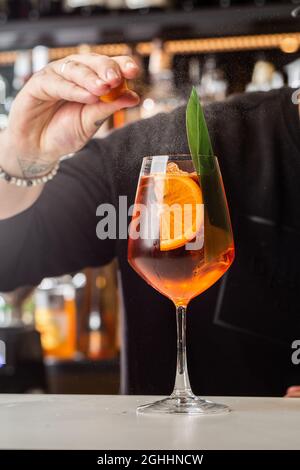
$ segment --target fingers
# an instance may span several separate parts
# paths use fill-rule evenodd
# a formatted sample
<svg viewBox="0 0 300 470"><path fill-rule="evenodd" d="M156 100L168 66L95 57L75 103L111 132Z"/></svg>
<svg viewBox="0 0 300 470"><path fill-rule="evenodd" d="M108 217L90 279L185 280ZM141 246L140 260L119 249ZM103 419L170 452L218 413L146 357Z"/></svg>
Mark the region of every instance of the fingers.
<svg viewBox="0 0 300 470"><path fill-rule="evenodd" d="M58 101L62 100L76 102L84 104L93 104L98 101L97 97L84 88L79 86L75 83L67 80L53 71L48 70L43 80L38 74L32 77L31 82L34 95L38 97L40 100L47 101Z"/></svg>
<svg viewBox="0 0 300 470"><path fill-rule="evenodd" d="M300 398L300 386L292 386L287 389L287 391L285 397L294 398Z"/></svg>
<svg viewBox="0 0 300 470"><path fill-rule="evenodd" d="M78 102L84 104L93 104L98 103L99 97L108 94L112 88L118 87L124 78L128 79L136 77L139 72L139 68L132 58L128 56L120 56L112 58L97 54L83 54L81 55L71 55L62 60L52 62L41 71L37 73L30 79L26 88L32 96L41 100L50 101L62 100ZM121 109L121 103L127 102L128 98L136 104L139 98L134 94L129 95L121 102L117 104L117 109Z"/></svg>
<svg viewBox="0 0 300 470"><path fill-rule="evenodd" d="M100 96L109 92L110 90L110 85L100 78L95 71L86 65L77 61L73 60L61 61L57 61L50 64L51 69L58 75L62 77L67 81L72 82L96 96Z"/></svg>
<svg viewBox="0 0 300 470"><path fill-rule="evenodd" d="M67 58L70 62L67 63L64 69L66 71L72 61L85 65L95 73L99 79L106 83L109 87L114 88L118 86L124 78L129 79L135 78L139 73L139 67L130 56L119 56L111 58L109 57L97 54L84 54L80 55L72 55Z"/></svg>
<svg viewBox="0 0 300 470"><path fill-rule="evenodd" d="M139 67L132 57L128 56L115 56L113 59L119 66L122 74L124 78L129 79L133 79L137 77L139 73L140 72Z"/></svg>
<svg viewBox="0 0 300 470"><path fill-rule="evenodd" d="M139 101L139 96L135 92L128 90L124 94L114 101L110 103L99 102L96 104L89 106L85 106L82 112L82 126L85 130L85 134L87 138L91 137L97 130L101 125L106 118L115 112L124 108L132 107L137 105Z"/></svg>

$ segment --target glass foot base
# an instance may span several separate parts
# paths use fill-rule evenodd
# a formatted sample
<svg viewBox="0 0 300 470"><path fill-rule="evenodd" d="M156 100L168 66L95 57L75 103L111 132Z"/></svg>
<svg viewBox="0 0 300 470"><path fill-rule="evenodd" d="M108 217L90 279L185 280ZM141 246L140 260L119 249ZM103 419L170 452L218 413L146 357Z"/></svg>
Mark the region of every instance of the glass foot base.
<svg viewBox="0 0 300 470"><path fill-rule="evenodd" d="M213 414L227 413L231 410L228 406L221 404L216 403L206 400L200 398L195 396L181 397L172 396L167 398L148 404L143 405L137 408L137 413L158 413L181 414L200 415Z"/></svg>

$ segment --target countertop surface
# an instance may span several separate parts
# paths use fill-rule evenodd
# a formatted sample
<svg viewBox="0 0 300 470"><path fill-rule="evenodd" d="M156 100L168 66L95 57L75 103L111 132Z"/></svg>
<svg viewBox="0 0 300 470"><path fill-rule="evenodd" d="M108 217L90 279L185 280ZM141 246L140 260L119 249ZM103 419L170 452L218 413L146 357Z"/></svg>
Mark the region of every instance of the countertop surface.
<svg viewBox="0 0 300 470"><path fill-rule="evenodd" d="M228 414L203 416L163 415L136 415L136 406L153 401L154 397L128 396L78 395L16 395L2 394L0 398L0 448L5 449L138 449L190 449L300 449L300 399L274 398L218 397L213 400L227 404L234 410Z"/></svg>

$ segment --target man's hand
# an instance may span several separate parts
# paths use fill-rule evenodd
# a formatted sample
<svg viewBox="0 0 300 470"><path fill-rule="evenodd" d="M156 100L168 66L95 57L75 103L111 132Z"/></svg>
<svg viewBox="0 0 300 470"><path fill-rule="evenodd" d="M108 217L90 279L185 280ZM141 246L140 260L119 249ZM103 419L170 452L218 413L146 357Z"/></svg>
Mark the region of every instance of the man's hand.
<svg viewBox="0 0 300 470"><path fill-rule="evenodd" d="M15 99L10 113L8 127L5 131L1 142L6 150L0 156L0 165L7 171L16 176L27 177L33 177L47 173L61 156L78 151L94 134L106 118L118 110L136 105L139 101L137 94L127 89L121 96L111 103L104 103L99 100L99 96L108 94L110 90L118 86L125 79L131 79L136 77L139 71L138 66L130 56L109 57L91 53L92 54L73 55L51 63L39 72L33 75Z"/></svg>
<svg viewBox="0 0 300 470"><path fill-rule="evenodd" d="M300 398L300 386L292 386L287 389L285 397L294 398Z"/></svg>

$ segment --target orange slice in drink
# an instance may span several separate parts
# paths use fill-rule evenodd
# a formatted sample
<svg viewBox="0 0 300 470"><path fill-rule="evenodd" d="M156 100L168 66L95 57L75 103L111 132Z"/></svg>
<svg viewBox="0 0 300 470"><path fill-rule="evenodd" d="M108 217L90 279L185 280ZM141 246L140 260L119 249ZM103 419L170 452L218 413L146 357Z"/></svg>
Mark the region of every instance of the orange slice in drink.
<svg viewBox="0 0 300 470"><path fill-rule="evenodd" d="M127 84L126 80L123 80L118 86L114 88L107 94L99 97L99 100L103 102L108 103L112 102L121 96L125 91L129 89Z"/></svg>
<svg viewBox="0 0 300 470"><path fill-rule="evenodd" d="M199 232L204 222L203 199L201 190L199 184L190 176L186 173L184 174L168 173L165 175L155 177L155 192L158 200L160 213L160 250L163 251L173 250L182 246L194 239Z"/></svg>

